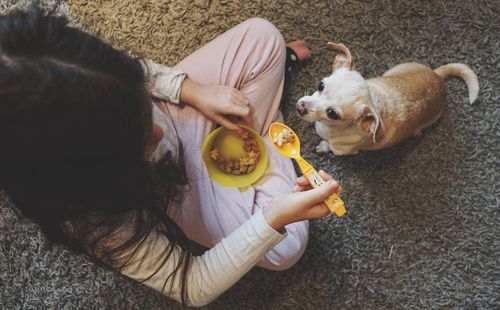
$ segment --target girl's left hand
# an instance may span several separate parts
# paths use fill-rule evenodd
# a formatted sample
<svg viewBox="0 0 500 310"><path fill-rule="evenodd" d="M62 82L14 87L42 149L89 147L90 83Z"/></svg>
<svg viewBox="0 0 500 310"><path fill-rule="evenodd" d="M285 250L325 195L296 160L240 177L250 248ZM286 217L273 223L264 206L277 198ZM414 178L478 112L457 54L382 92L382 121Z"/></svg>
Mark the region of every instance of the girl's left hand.
<svg viewBox="0 0 500 310"><path fill-rule="evenodd" d="M292 193L286 193L276 196L268 205L263 208L263 213L267 223L277 231L289 224L300 221L312 219L320 219L331 213L328 207L322 203L326 199L334 193L340 194L341 190L339 184L323 171L319 171L326 183L312 190L305 178L301 177L297 178L297 184Z"/></svg>
<svg viewBox="0 0 500 310"><path fill-rule="evenodd" d="M250 108L248 99L238 90L232 87L223 85L203 85L186 78L182 84L181 89L180 100L196 108L208 118L228 129L236 131L242 131L239 125L230 118L236 117L249 124L251 123Z"/></svg>

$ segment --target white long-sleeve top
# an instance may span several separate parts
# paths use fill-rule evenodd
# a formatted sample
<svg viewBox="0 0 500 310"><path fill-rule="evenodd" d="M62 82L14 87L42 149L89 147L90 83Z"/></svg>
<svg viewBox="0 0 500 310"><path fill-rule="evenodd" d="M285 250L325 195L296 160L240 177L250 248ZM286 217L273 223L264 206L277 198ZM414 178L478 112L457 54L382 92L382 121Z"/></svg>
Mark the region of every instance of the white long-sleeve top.
<svg viewBox="0 0 500 310"><path fill-rule="evenodd" d="M209 303L233 285L255 265L263 256L267 252L286 237L287 233L281 234L268 225L260 208L256 213L237 229L210 249L200 256L193 257L187 273L187 304L193 306L201 306ZM181 248L175 247L169 259L164 263L158 256L165 251L170 244L168 239L163 235L153 231L141 246L124 269L120 270L121 273L146 285L178 301L181 301L181 277L182 271L175 277L169 277L178 264L181 256ZM154 96L175 103L179 103L180 86L186 75L174 69L147 61L148 71L152 76L150 88ZM176 140L175 131L168 116L155 107L154 112L154 120L164 131L164 137L160 143L158 148L153 154L152 160L158 160L167 150L171 150L174 155L178 154ZM147 279L157 269L156 274Z"/></svg>
<svg viewBox="0 0 500 310"><path fill-rule="evenodd" d="M191 306L202 306L209 303L233 285L255 265L264 254L286 237L286 233L281 234L268 225L260 208L253 216L232 233L202 255L193 257L187 273L187 304ZM133 257L128 266L119 272L138 281L142 281L150 276L154 271L159 270L151 277L142 283L177 301L181 300L181 269L176 277L169 277L180 261L181 249L175 247L170 257L164 264L157 254L164 252L169 243L168 239L163 235L153 232L142 245Z"/></svg>

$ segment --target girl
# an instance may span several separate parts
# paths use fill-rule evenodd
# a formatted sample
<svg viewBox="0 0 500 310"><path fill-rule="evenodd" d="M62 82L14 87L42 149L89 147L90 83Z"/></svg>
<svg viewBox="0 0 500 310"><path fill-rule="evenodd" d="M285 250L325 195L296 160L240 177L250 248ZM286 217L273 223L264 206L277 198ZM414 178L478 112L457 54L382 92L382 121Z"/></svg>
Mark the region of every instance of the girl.
<svg viewBox="0 0 500 310"><path fill-rule="evenodd" d="M43 13L38 7L23 11L14 11L0 18L0 185L25 215L38 223L50 242L63 244L88 255L100 264L141 282L186 305L200 306L207 304L230 287L255 265L274 270L286 269L298 260L306 247L308 236L308 219L322 218L330 212L320 203L340 188L324 171L322 176L330 181L324 186L312 191L303 178L296 178L291 161L269 151L270 167L258 184L243 192L213 183L209 178L200 155L200 144L216 123L233 130L240 130L234 116L248 123L264 136L271 121L282 119L278 107L282 92L287 49L279 31L267 21L255 18L243 22L206 45L172 69L146 60L133 58L89 34L69 26L66 18ZM309 52L302 42L293 42L288 54L303 60ZM202 256L193 256L190 252L189 239L209 248Z"/></svg>

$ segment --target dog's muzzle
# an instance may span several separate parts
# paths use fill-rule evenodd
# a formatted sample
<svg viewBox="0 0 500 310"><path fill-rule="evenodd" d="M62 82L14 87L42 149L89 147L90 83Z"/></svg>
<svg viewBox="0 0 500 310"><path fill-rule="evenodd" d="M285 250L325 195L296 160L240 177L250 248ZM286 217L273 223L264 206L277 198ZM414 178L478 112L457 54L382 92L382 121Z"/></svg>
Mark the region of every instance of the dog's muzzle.
<svg viewBox="0 0 500 310"><path fill-rule="evenodd" d="M304 102L302 101L298 101L296 105L296 109L297 113L301 116L304 116L308 111L306 107Z"/></svg>

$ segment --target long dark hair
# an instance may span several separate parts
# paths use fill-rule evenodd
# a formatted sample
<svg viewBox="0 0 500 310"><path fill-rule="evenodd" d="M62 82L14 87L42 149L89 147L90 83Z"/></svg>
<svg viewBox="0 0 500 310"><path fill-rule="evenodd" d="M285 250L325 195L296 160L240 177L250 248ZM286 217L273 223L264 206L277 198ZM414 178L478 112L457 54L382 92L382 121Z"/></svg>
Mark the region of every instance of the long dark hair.
<svg viewBox="0 0 500 310"><path fill-rule="evenodd" d="M125 267L137 249L154 230L166 236L171 244L158 259L164 262L170 257L175 246L180 246L184 253L172 276L182 273L182 303L186 301L186 276L191 257L188 240L184 233L166 213L167 207L179 203L182 198L182 188L186 183L183 167L175 162L168 152L158 164L152 165L144 156L152 138L152 99L146 87L148 81L140 60L115 49L98 38L68 25L67 18L43 11L35 6L25 10L16 10L0 17L0 187L4 189L25 216L38 223L50 242L65 244L96 259L100 264L118 270ZM127 224L126 240L110 242L111 236L120 229Z"/></svg>

